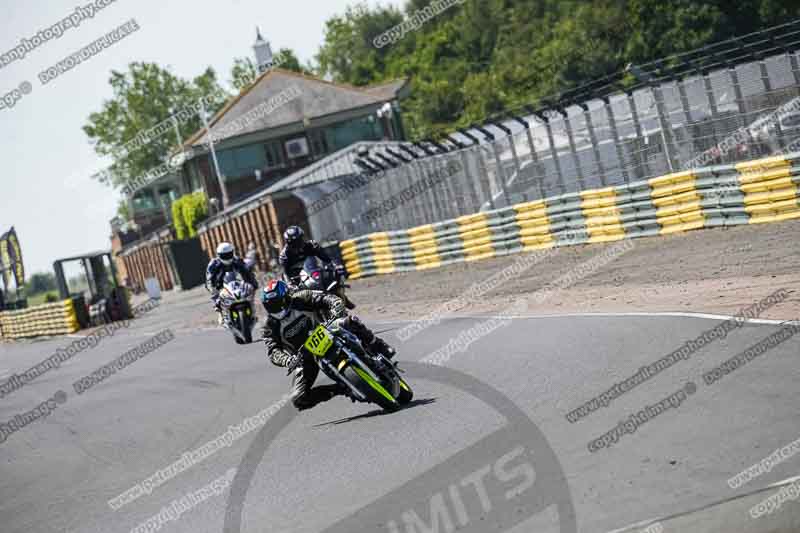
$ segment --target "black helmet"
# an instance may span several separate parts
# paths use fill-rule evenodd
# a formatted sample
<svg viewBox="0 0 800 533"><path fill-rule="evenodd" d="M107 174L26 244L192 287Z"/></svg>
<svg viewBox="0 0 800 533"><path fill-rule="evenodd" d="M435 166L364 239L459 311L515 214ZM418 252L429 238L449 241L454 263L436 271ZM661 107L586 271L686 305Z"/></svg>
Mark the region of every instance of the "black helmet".
<svg viewBox="0 0 800 533"><path fill-rule="evenodd" d="M300 227L296 226L289 226L284 233L283 237L285 242L289 248L296 249L301 248L304 243L304 232Z"/></svg>

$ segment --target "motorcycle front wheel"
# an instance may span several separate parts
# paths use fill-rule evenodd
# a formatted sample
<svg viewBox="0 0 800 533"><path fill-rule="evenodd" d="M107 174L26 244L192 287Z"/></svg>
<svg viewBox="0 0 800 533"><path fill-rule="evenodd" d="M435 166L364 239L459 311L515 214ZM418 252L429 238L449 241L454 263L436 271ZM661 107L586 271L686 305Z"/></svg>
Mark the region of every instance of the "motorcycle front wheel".
<svg viewBox="0 0 800 533"><path fill-rule="evenodd" d="M404 380L400 379L399 382L399 392L397 398L398 403L402 405L408 404L413 398L413 391L411 388Z"/></svg>
<svg viewBox="0 0 800 533"><path fill-rule="evenodd" d="M360 368L350 365L343 370L342 375L363 394L370 401L378 405L386 411L393 412L399 409L400 403L385 387L383 383L375 381L369 374Z"/></svg>
<svg viewBox="0 0 800 533"><path fill-rule="evenodd" d="M236 343L240 345L248 344L252 343L252 327L247 318L241 317L238 322L238 326L240 327L240 331L244 339L240 338L236 333L232 331L233 336Z"/></svg>

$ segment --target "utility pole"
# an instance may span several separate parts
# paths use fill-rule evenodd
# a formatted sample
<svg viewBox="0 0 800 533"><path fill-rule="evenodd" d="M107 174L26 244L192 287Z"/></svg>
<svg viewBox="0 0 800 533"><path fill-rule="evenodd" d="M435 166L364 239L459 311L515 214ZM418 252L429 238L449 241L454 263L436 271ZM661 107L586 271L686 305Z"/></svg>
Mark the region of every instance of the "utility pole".
<svg viewBox="0 0 800 533"><path fill-rule="evenodd" d="M181 168L186 159L186 155L183 146L183 140L180 132L178 119L174 109L170 109L170 113L172 114L174 130L176 135L177 147L181 151L178 156L180 163L179 165L175 165L174 159L170 159L170 166L180 166ZM192 192L189 189L191 185L190 183L188 187L184 187L185 184L181 170L178 170L179 183L181 195Z"/></svg>
<svg viewBox="0 0 800 533"><path fill-rule="evenodd" d="M227 189L225 184L224 177L221 173L215 150L212 133L207 119L205 106L202 98L200 101L202 108L201 114L206 131L207 140L212 158L216 175L222 194L222 210L226 209L230 204Z"/></svg>

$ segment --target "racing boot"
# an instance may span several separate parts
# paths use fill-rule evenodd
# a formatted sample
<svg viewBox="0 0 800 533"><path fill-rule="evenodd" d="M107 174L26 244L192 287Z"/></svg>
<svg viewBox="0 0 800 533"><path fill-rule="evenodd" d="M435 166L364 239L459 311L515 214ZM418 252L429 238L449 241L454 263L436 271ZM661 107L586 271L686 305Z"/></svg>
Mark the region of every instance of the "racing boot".
<svg viewBox="0 0 800 533"><path fill-rule="evenodd" d="M303 411L312 408L320 403L326 402L337 396L347 396L349 392L345 387L337 383L333 384L314 387L307 392L301 400L297 400L293 403L299 411Z"/></svg>
<svg viewBox="0 0 800 533"><path fill-rule="evenodd" d="M396 355L396 351L382 339L376 335L373 341L369 346L370 350L380 354L390 360Z"/></svg>

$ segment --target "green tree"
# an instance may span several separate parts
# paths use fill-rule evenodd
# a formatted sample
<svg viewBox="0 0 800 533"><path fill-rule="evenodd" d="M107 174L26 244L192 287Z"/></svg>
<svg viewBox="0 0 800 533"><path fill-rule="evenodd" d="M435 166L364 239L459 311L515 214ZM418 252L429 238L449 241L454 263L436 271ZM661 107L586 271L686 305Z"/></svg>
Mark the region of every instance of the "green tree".
<svg viewBox="0 0 800 533"><path fill-rule="evenodd" d="M123 221L128 222L134 221L132 216L130 203L124 199L120 199L118 203L117 210L117 214Z"/></svg>
<svg viewBox="0 0 800 533"><path fill-rule="evenodd" d="M775 0L675 0L667 3L662 0L469 0L445 10L395 42L377 49L372 42L375 37L429 4L431 0L409 0L402 10L359 4L326 22L324 42L316 56L320 74L331 76L335 81L364 85L401 77L411 78L411 96L403 102L404 113L421 136L483 120L504 109L539 102L601 77L621 71L628 62L643 63L785 22L800 16L800 2Z"/></svg>
<svg viewBox="0 0 800 533"><path fill-rule="evenodd" d="M292 50L287 48L281 48L274 56L274 66L286 70L297 72L299 73L312 74L313 72L302 66L298 58Z"/></svg>
<svg viewBox="0 0 800 533"><path fill-rule="evenodd" d="M243 58L235 58L233 66L231 70L231 85L239 92L256 80L259 75L258 69L253 60L248 57ZM306 67L302 66L295 53L289 48L281 48L273 57L273 67L305 74L313 74L313 67Z"/></svg>
<svg viewBox="0 0 800 533"><path fill-rule="evenodd" d="M29 279L26 285L26 294L33 295L52 291L57 289L55 277L53 273L46 272L48 273L34 273Z"/></svg>
<svg viewBox="0 0 800 533"><path fill-rule="evenodd" d="M254 81L258 75L258 70L253 60L248 57L244 58L235 58L233 66L231 70L231 85L239 92Z"/></svg>
<svg viewBox="0 0 800 533"><path fill-rule="evenodd" d="M385 68L385 60L391 49L391 45L379 48L372 42L378 35L402 22L403 16L396 8L379 6L371 10L364 2L348 7L343 16L334 16L325 23L324 41L316 57L318 75L331 76L334 80L355 85L364 85L381 78Z"/></svg>
<svg viewBox="0 0 800 533"><path fill-rule="evenodd" d="M671 2L658 2L651 0L629 0L627 4L627 23L631 29L625 48L625 57L633 62L644 62L699 47L710 42L734 35L730 28L724 28L727 17L716 3L679 0ZM746 32L755 30L752 25Z"/></svg>
<svg viewBox="0 0 800 533"><path fill-rule="evenodd" d="M146 131L185 109L191 109L201 99L205 98L210 112L215 112L223 105L228 96L218 83L215 72L210 68L192 80L185 80L174 75L168 70L154 63L135 62L130 64L127 72L112 71L109 82L113 91L113 98L103 103L101 110L91 113L83 129L98 155L112 157L114 161L109 172L94 176L100 181L115 187L120 187L164 162L178 143L173 129L135 149L128 150L124 146L140 133ZM195 113L178 125L182 140L202 127L202 119Z"/></svg>

